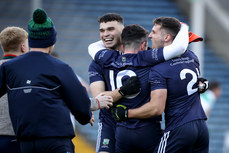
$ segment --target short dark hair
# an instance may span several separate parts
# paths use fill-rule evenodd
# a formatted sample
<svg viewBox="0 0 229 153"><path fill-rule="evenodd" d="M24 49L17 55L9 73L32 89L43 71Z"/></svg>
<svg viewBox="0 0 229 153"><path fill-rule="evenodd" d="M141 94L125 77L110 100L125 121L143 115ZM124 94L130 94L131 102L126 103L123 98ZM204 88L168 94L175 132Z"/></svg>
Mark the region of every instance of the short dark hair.
<svg viewBox="0 0 229 153"><path fill-rule="evenodd" d="M133 24L131 25L127 25L123 30L121 35L122 41L123 46L125 47L127 45L132 45L132 44L136 47L138 47L143 41L147 41L147 37L148 31L146 30L141 26L137 24Z"/></svg>
<svg viewBox="0 0 229 153"><path fill-rule="evenodd" d="M213 90L217 88L220 88L220 83L219 82L214 80L215 81L210 81L209 84L209 90Z"/></svg>
<svg viewBox="0 0 229 153"><path fill-rule="evenodd" d="M105 22L106 23L107 22L116 21L122 24L124 24L124 20L122 16L116 13L108 13L104 15L103 16L98 18L98 22L101 23Z"/></svg>
<svg viewBox="0 0 229 153"><path fill-rule="evenodd" d="M161 29L163 29L167 31L167 32L173 36L173 40L175 38L181 27L180 21L176 18L172 17L158 17L160 18L156 18L153 22L154 26L156 24L161 25Z"/></svg>

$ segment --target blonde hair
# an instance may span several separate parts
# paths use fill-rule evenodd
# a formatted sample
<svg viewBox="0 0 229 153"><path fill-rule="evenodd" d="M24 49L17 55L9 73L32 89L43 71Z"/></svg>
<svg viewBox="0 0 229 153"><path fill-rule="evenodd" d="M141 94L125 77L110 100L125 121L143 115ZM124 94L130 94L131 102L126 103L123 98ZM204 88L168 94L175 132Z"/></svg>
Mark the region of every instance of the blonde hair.
<svg viewBox="0 0 229 153"><path fill-rule="evenodd" d="M22 43L28 38L28 34L23 28L17 27L11 26L13 27L8 27L2 30L0 34L0 41L2 48L4 52L15 51L17 51Z"/></svg>

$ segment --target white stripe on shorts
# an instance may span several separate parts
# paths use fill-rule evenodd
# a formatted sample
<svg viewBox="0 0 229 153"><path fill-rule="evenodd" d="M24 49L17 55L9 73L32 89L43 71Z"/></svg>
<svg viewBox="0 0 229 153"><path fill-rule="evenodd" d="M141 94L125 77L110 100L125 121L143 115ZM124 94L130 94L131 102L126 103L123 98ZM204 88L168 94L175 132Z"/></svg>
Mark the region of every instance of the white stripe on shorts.
<svg viewBox="0 0 229 153"><path fill-rule="evenodd" d="M102 124L100 121L98 124L98 131L97 140L96 149L96 153L98 153L100 147L101 135L102 128Z"/></svg>
<svg viewBox="0 0 229 153"><path fill-rule="evenodd" d="M169 131L165 133L164 132L163 138L162 136L161 141L159 145L158 152L156 153L165 153L166 146L167 144L167 140L169 137L169 135L170 131Z"/></svg>

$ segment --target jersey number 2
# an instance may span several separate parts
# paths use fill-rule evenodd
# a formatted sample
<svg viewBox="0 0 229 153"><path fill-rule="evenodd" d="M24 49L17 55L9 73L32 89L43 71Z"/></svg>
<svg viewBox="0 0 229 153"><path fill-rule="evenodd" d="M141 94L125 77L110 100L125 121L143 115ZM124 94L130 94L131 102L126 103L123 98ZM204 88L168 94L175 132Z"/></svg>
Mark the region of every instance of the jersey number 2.
<svg viewBox="0 0 229 153"><path fill-rule="evenodd" d="M193 89L194 84L197 82L197 74L193 71L189 69L184 69L180 72L180 76L181 80L186 79L186 75L187 73L192 75L192 80L189 81L187 85L187 91L188 95L190 95L194 93L199 89L197 88L195 88Z"/></svg>

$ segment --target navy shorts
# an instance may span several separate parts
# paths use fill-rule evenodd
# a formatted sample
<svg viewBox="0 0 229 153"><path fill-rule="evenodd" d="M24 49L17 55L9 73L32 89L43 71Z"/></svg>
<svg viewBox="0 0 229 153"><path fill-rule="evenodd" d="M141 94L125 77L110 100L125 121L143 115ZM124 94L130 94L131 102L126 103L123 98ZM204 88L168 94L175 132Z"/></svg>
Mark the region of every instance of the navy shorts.
<svg viewBox="0 0 229 153"><path fill-rule="evenodd" d="M96 149L96 153L98 152L102 152L102 151L104 152L115 153L115 129L116 125L114 124L107 124L104 122L99 122L98 125L99 125L98 130L97 142Z"/></svg>
<svg viewBox="0 0 229 153"><path fill-rule="evenodd" d="M0 136L0 153L21 153L20 148L20 144L17 140L15 136Z"/></svg>
<svg viewBox="0 0 229 153"><path fill-rule="evenodd" d="M154 153L208 153L209 151L209 135L207 126L205 120L194 120L172 130L164 133L164 134L158 147L155 151Z"/></svg>
<svg viewBox="0 0 229 153"><path fill-rule="evenodd" d="M162 137L162 132L161 127L159 121L158 123L152 124L137 128L128 128L120 126L116 127L116 148L115 146L116 153L152 153L158 145L160 141L161 135Z"/></svg>
<svg viewBox="0 0 229 153"><path fill-rule="evenodd" d="M41 139L26 141L21 141L20 144L22 153L74 153L74 146L70 138L43 138L45 139Z"/></svg>

